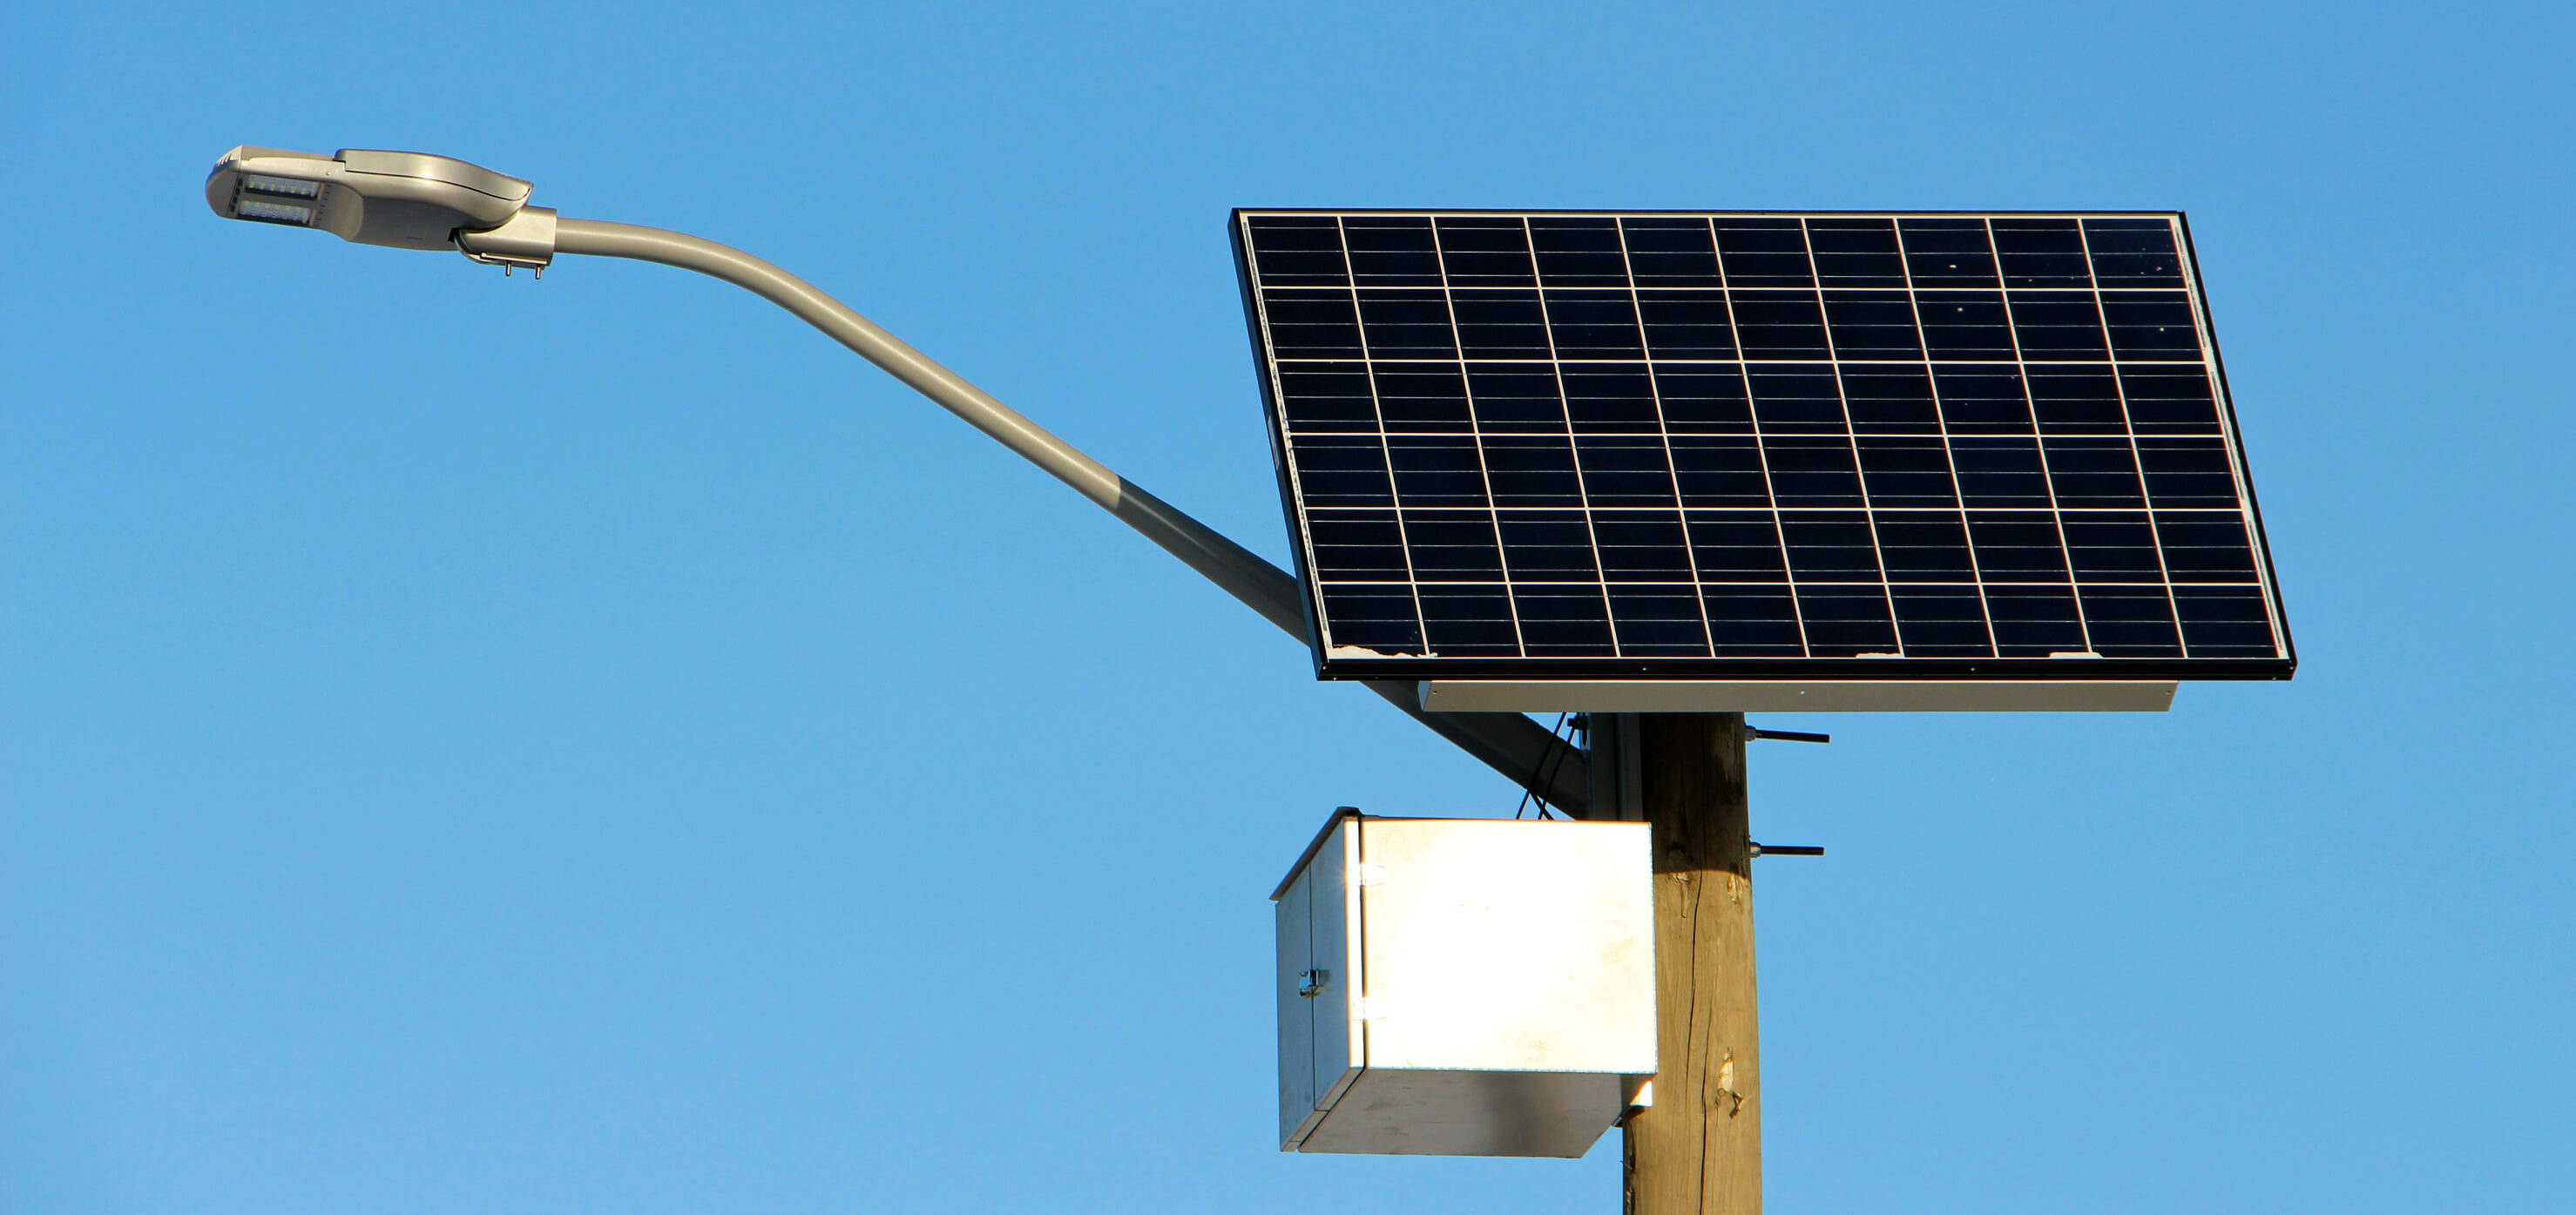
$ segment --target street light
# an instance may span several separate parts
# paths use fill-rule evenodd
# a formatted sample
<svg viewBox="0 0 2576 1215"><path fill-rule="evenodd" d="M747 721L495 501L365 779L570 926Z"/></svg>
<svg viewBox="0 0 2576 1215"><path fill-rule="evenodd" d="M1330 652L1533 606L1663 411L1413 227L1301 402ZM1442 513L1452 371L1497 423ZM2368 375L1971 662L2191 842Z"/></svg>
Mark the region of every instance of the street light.
<svg viewBox="0 0 2576 1215"><path fill-rule="evenodd" d="M1310 628L1297 579L1125 479L805 281L743 251L681 233L620 223L560 218L552 208L528 206L532 183L453 158L413 152L343 149L329 156L242 145L223 154L206 180L207 204L223 218L318 229L357 243L458 252L476 262L542 272L559 252L657 262L710 275L759 294L810 324L1089 498L1298 640L1304 641ZM1577 815L1589 804L1586 756L1519 713L1442 713L1422 710L1417 687L1409 681L1370 681L1369 688L1495 770Z"/></svg>
<svg viewBox="0 0 2576 1215"><path fill-rule="evenodd" d="M469 258L491 264L542 270L554 252L554 211L526 206L532 183L451 158L420 153L343 149L330 157L243 145L224 154L208 177L205 195L216 213L227 218L321 229L353 242L414 249L463 249Z"/></svg>

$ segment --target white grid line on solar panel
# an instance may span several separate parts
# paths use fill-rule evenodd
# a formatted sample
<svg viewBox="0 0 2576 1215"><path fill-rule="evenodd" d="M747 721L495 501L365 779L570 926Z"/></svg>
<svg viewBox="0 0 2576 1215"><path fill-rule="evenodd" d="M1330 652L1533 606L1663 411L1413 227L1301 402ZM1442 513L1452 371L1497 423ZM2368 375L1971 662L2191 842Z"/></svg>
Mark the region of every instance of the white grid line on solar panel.
<svg viewBox="0 0 2576 1215"><path fill-rule="evenodd" d="M1494 519L1504 512L1521 519L1544 517L1580 518L1588 525L1596 517L1658 518L1699 523L1744 517L1761 518L1772 523L1772 541L1763 550L1785 557L1785 546L1776 533L1784 516L1794 516L1812 522L1856 514L1851 506L1814 503L1748 508L1656 506L1628 507L1596 504L1589 507L1501 506L1487 501L1474 513ZM2241 523L2241 512L2231 507L2181 508L2166 505L2150 511L2134 504L2120 507L2091 507L2060 505L2057 510L1998 508L1990 503L1951 503L1938 506L1914 507L1878 505L1878 509L1894 517L1962 521L1978 531L1998 519L2049 519L2054 530L2067 518L2174 522L2195 517ZM1432 518L1455 513L1455 508L1402 505L1402 494L1384 507L1339 507L1308 504L1307 517L1317 523L1378 517ZM2062 541L2040 547L2052 553L2067 552L2070 566L2089 546ZM2087 585L2135 581L2126 579L2109 579L2079 567L2074 575ZM1993 549L1980 534L1973 545L1965 533L1957 546L1970 553ZM1599 562L1606 551L1589 535L1584 546L1591 561ZM2159 534L2147 544L2127 547L2159 546L2159 555L2171 551L2169 542ZM1418 575L1424 585L1445 584L1453 580ZM1775 563L1787 572L1803 563L1783 559ZM1813 573L1795 579L1800 586L1818 582ZM2223 546L2232 551L2244 549L2240 531L2237 543ZM1325 574L1323 580L1339 584L1350 580ZM1702 580L1717 583L1736 581L1720 576ZM1498 558L1504 546L1498 537L1494 547ZM1882 553L1872 564L1885 569ZM1985 580L2001 586L2005 580L1989 577ZM2136 585L2151 586L2165 583L2145 582ZM2191 585L2215 585L2205 580ZM1651 581L1641 577L1628 582Z"/></svg>
<svg viewBox="0 0 2576 1215"><path fill-rule="evenodd" d="M1774 653L1777 658L1916 657L1957 658L2024 657L2080 652L2063 643L1993 640L1972 651L1955 643L1919 644L1908 639L1916 630L1939 624L1969 624L1991 633L1997 624L2073 623L2063 617L2010 616L1992 611L1990 593L2029 602L2052 601L2075 610L2139 599L2162 600L2167 588L2155 582L2064 581L1910 582L1891 585L1875 581L1807 581L1793 588L1782 582L1629 583L1584 581L1499 583L1441 580L1426 582L1329 582L1323 588L1336 599L1348 593L1381 593L1411 599L1426 591L1471 594L1502 605L1507 612L1525 601L1541 602L1573 594L1581 598L1687 597L1703 603L1718 598L1768 600L1794 614L1804 605L1860 595L1892 606L1887 617L1845 617L1845 623L1878 624L1894 630L1896 650L1876 651L1850 646L1825 648L1801 641L1795 654ZM1686 649L1666 643L1641 656L1725 659L1756 656L1747 649L1781 649L1779 644L1713 637ZM2253 582L2192 584L2186 588L2198 599L2221 594L2230 602L2262 609L2261 584ZM1941 598L1974 594L1982 617L1926 615L1921 609ZM2249 653L2243 643L2192 644L2197 654L2170 654L2166 657L2267 657L2277 653L2277 645L2262 646L2268 653ZM1599 659L1598 653L1548 655L1523 647L1511 655L1495 655L1487 648L1484 657ZM1383 655L1387 657L1439 657L1442 643L1426 639L1427 652ZM1724 626L1729 632L1747 623L1747 618L1733 617ZM2218 617L2197 617L2195 624L2219 623ZM1459 647L1451 646L1447 656L1460 657ZM1630 621L1653 618L1622 613ZM1787 624L1787 615L1768 618Z"/></svg>
<svg viewBox="0 0 2576 1215"><path fill-rule="evenodd" d="M1342 228L1342 222L1336 218L1336 227L1341 233L1345 272L1356 285L1357 277L1351 267L1347 231ZM1383 431L1385 418L1382 400L1373 375L1370 388L1372 405ZM1412 577L1412 545L1403 539L1402 519L1398 519L1399 541L1406 560L1408 577ZM1427 621L1423 619L1418 596L1415 605L1415 624L1421 635L1427 639L1429 632ZM1362 327L1359 334L1363 359L1370 354L1366 329ZM1380 450L1392 470L1393 456L1383 440ZM1354 313L1359 309L1358 287L1351 287ZM1328 620L1320 622L1328 638L1331 626Z"/></svg>
<svg viewBox="0 0 2576 1215"><path fill-rule="evenodd" d="M2184 635L2181 608L2172 591L2170 567L2160 539L2155 549L2159 572L2166 584L2166 595L2178 639ZM2134 415L2130 409L2126 388L2115 374L2112 384L2119 399L2125 431L2130 437L2134 462L2143 458L2136 450L2136 431ZM2101 288L2091 255L2089 236L2080 223L2077 227L2078 240L2084 245L2087 276L2094 279L2091 285L2098 297ZM2204 363L2208 358L2209 344L2200 339L2206 328L2195 313L2194 324L2194 339L2202 354ZM2096 311L2106 346L2113 346L2114 339L2110 329L2107 307ZM2173 233L2178 271L2183 260L2179 255L2183 244L2178 230ZM1993 245L1992 222L1988 220L1989 246ZM2216 388L2213 374L2213 404L2216 404ZM2019 339L2016 331L2016 352L2018 356ZM1996 267L2001 272L1999 253ZM2238 496L2243 501L2241 485ZM2187 641L2184 647L2187 655L2189 648ZM2143 471L2140 484L2143 489Z"/></svg>
<svg viewBox="0 0 2576 1215"><path fill-rule="evenodd" d="M1545 297L1541 296L1542 328L1548 339L1550 361L1553 365L1560 399L1567 397L1563 379L1562 360L1558 358L1553 325L1547 322ZM1585 527L1597 563L1600 553L1600 545L1590 510L1589 491L1578 476L1576 483L1577 492L1585 508ZM1601 605L1613 653L1624 653L1618 634L1617 614L1605 588ZM1524 242L1528 246L1530 267L1533 276L1537 275L1536 242L1531 233L1528 216L1520 218ZM1570 410L1566 420L1566 433L1570 442L1574 436ZM1429 633L1426 620L1425 645L1429 645ZM1443 280L1447 279L1445 256L1443 262ZM1393 462L1390 457L1390 476Z"/></svg>
<svg viewBox="0 0 2576 1215"><path fill-rule="evenodd" d="M1662 387L1650 375L1648 385L1663 446L1667 469L1677 504L1681 499L1682 491L1678 462L1671 448L1671 429L1664 403ZM1715 623L1710 617L1703 597L1696 604L1702 642L1714 652L1717 636ZM1631 313L1636 325L1641 350L1646 349L1648 335L1642 302L1631 289ZM1633 255L1626 239L1623 224L1620 244L1623 270L1633 283L1635 277ZM1686 566L1694 583L1700 580L1698 554L1686 544L1684 550ZM1443 281L1448 280L1444 266Z"/></svg>
<svg viewBox="0 0 2576 1215"><path fill-rule="evenodd" d="M2178 267L2185 284L2185 293L2211 374L2214 394L2231 457L2227 465L2240 503L2244 504L2249 537L2255 550L2255 564L2270 628L2276 640L2288 637L2270 562L2262 552L2259 528L2253 514L2254 493L2247 477L2234 421L2232 401L2215 351L2214 333L2191 245L2178 217L2173 223Z"/></svg>
<svg viewBox="0 0 2576 1215"><path fill-rule="evenodd" d="M1765 487L1765 495L1775 504L1772 513L1775 534L1781 551L1785 554L1789 546L1785 522L1775 506L1778 500L1777 487L1758 411L1747 410L1755 448ZM1794 573L1784 569L1791 596L1791 607L1802 653L1814 654L1814 644L1803 605L1797 600ZM1725 297L1728 325L1740 355L1742 326L1735 305L1735 296L1731 292ZM1738 372L1743 377L1748 402L1752 399L1749 369L1738 364ZM1714 220L1711 220L1712 248L1714 253ZM1634 298L1633 279L1629 288ZM1716 641L1712 634L1712 653Z"/></svg>
<svg viewBox="0 0 2576 1215"><path fill-rule="evenodd" d="M1496 547L1498 567L1508 576L1510 568L1498 510L1493 505L1495 500L1490 466L1487 459L1481 429L1471 410L1468 420L1476 452L1478 470L1488 504L1487 519ZM1448 322L1453 343L1464 349L1464 342L1457 321L1454 296L1449 291L1446 256L1441 247L1441 237L1435 224L1432 234L1433 251L1438 263L1441 282L1443 310ZM1523 627L1518 603L1506 599L1514 646L1526 653L1528 643ZM1428 645L1429 627L1425 619L1425 644ZM1392 460L1390 452L1390 479L1392 475Z"/></svg>
<svg viewBox="0 0 2576 1215"><path fill-rule="evenodd" d="M1971 579L1975 586L1988 650L2000 654L2004 647L1995 627L1995 614L1986 576L1985 558L1972 541L1966 547ZM1903 241L1901 235L1895 238L1898 264L1905 287L1905 293L1918 344L1928 358L1930 351L1929 335L1924 332L1921 298L1915 290L1910 261L1904 255ZM1933 394L1933 423L1944 449L1954 456L1948 463L1950 487L1954 499L1963 505L1968 499L1965 486L1960 477L1946 414L1941 408L1937 390ZM1807 240L1812 258L1813 234L1808 231ZM2101 302L2097 294L2095 301L2095 312L2101 311ZM2011 322L2010 301L2007 297L2007 323ZM2019 376L2028 369L2025 364L2015 372ZM2106 356L2116 352L2106 346ZM2032 416L2035 423L2038 415L2035 408ZM1737 353L1742 353L1740 339ZM1960 519L1965 523L1964 509ZM2083 648L2090 650L2089 641ZM1927 364L1927 378L1931 372Z"/></svg>
<svg viewBox="0 0 2576 1215"><path fill-rule="evenodd" d="M2257 582L2215 578L2176 583L2167 572L2151 579L2089 570L2077 559L2097 546L2062 543L2027 547L2034 553L2067 554L2056 570L2039 576L1984 573L1972 579L1898 575L1885 570L1859 579L1810 572L1792 582L1790 573L1803 563L1789 555L1792 549L1775 542L1757 549L1773 558L1767 569L1780 571L1767 576L1702 575L1695 580L1640 575L1623 579L1572 576L1459 578L1434 576L1391 581L1381 576L1341 576L1318 570L1318 584L1337 588L1370 587L1612 587L1634 592L1645 588L1681 586L1716 587L1772 586L1793 595L1801 588L1856 586L1876 588L1893 609L1891 596L1941 586L1989 586L2001 589L2074 586L2079 592L2133 588L2157 591L2159 600L2167 599L2177 587L2189 587L2197 593L2236 587L2261 588ZM1961 521L1969 526L1959 537L1964 551L2005 552L2016 546L1988 543L1980 533L1998 515L2028 520L2123 516L2142 523L2149 517L2169 523L2193 516L2235 522L2233 510L2152 511L2071 508L2054 515L2039 511L1924 510L1889 510L1891 515ZM1814 516L1855 514L1847 510L1655 510L1640 508L1557 508L1552 514L1586 519L1622 513L1704 523L1727 516L1767 517L1776 527L1783 513L1816 521ZM1382 510L1325 508L1318 521L1392 513ZM1533 509L1511 511L1515 518L1552 512ZM2149 544L2173 551L2160 535ZM2186 646L2177 620L2175 646ZM1432 508L1415 512L1434 516L1445 512ZM1892 610L1888 616L1901 621L1906 613ZM2069 606L2083 609L2080 598Z"/></svg>
<svg viewBox="0 0 2576 1215"><path fill-rule="evenodd" d="M1319 568L1307 515L1301 468L1294 456L1294 443L1285 427L1283 414L1280 435L1280 467L1296 519L1292 539L1298 547L1302 570L1313 571ZM1247 293L1262 344L1270 353L1272 331L1266 294L1256 288ZM1288 398L1281 376L1281 365L1275 357L1264 358L1269 399L1284 405ZM1318 636L1329 636L1331 626L1320 595L1310 599L1308 614L1313 633ZM1242 226L1247 233L1250 225L1247 220Z"/></svg>
<svg viewBox="0 0 2576 1215"><path fill-rule="evenodd" d="M2048 444L2038 444L2040 482L2046 491L2052 520L2057 529L2061 548L2068 553L2071 567L2075 548L2065 529L2065 515L2060 511L2054 478L2049 475ZM2095 651L2092 617L2079 596L2077 608L2077 619L2084 636L2083 651ZM2010 323L2012 310L2009 295L2006 299L2007 324L2003 328L2012 345L2013 363L2021 365L2023 353L2019 327ZM2004 277L1999 253L1995 249L1992 219L1983 220L1988 260L1994 266L1997 282L2001 283ZM1913 292L1911 259L1903 259L1907 268L1909 293L1917 299L1918 316L1916 324L1921 325L1919 292ZM2036 402L2031 400L2026 376L2022 378L2024 402L2036 419L2038 411ZM1905 252L1905 227L1900 224L1894 225L1900 256ZM1937 415L1941 399L1941 386L1936 375L1933 390ZM2177 645L2183 644L2178 612L2173 620ZM2108 340L2107 320L2103 320L2107 344ZM2160 550L2157 557L2160 570L2163 564ZM2080 240L2083 225L2077 224L2077 230ZM2088 257L2087 268L2088 275L2092 273ZM2195 348L2200 347L2195 333ZM2183 651L2188 655L2188 647L2184 644ZM1802 219L1801 228L1805 233L1805 225ZM2170 593L2168 589L2168 605L2170 609ZM1822 293L1820 288L1819 296L1821 308ZM2104 310L2097 308L2097 315ZM1808 242L1812 250L1812 238ZM2152 547L2160 549L2160 543Z"/></svg>
<svg viewBox="0 0 2576 1215"><path fill-rule="evenodd" d="M1464 230L1545 220L1554 232L1570 230L1563 221L1599 223L1604 220L1623 234L1695 221L1741 240L1769 225L1831 223L1835 233L1859 234L1880 223L1891 236L1899 229L1915 228L1929 234L1967 223L1991 232L1995 223L2012 223L2017 239L2088 231L2145 231L2151 226L2172 238L2161 257L2179 258L2177 218L2171 214L2039 213L1661 213L1559 213L1551 214L1423 212L1316 213L1264 212L1244 214L1243 225L1248 233L1264 221L1287 221L1268 229L1275 233L1330 220L1338 228L1345 220L1421 222L1426 229L1446 230L1452 221ZM2027 247L2013 251L2022 268L2005 273L1993 282L1952 283L1925 289L2067 287L2081 284L2037 283L2030 280L2063 278L2063 269L2043 270L2051 250ZM1806 281L1765 284L1754 280L1777 276L1754 271L1742 272L1712 262L1709 268L1717 279L1740 287L1817 285L1814 272L1795 276ZM2147 268L2147 275L2175 288L2186 285L2182 269L2167 262ZM1839 263L1827 286L1851 286L1860 279L1885 277L1881 272L1855 272ZM1535 284L1584 276L1544 270L1534 273L1513 272L1510 277ZM1669 286L1672 275L1620 276L1651 288ZM1728 242L1712 241L1710 253L1759 256L1759 249L1727 250ZM1712 274L1693 271L1682 278L1710 278ZM2139 284L2108 284L2114 291ZM1987 240L1988 253L2004 252ZM1289 276L1301 273L1293 268L1282 268ZM1869 250L1849 250L1866 257Z"/></svg>

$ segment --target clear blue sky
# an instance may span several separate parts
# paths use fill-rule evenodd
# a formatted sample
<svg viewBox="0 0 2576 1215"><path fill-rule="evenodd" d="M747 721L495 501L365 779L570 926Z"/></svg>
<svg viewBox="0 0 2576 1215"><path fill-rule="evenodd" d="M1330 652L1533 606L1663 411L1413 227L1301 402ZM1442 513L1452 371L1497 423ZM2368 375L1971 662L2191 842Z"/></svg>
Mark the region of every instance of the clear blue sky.
<svg viewBox="0 0 2576 1215"><path fill-rule="evenodd" d="M1315 684L1306 652L1072 494L765 304L716 282L641 264L569 260L543 280L209 215L199 183L230 145L438 150L536 180L539 204L732 241L803 273L1153 490L1278 560L1287 552L1223 224L1230 206L2177 208L2188 210L2304 667L2294 684L2188 686L2168 716L1772 718L1837 740L1756 752L1756 835L1832 849L1759 871L1769 1192L1776 1212L2555 1211L2576 1194L2570 659L2571 21L2564 6L1204 6L1073 10L882 5L92 5L15 5L0 20L0 142L12 164L0 388L0 1210L18 1213L1017 1211L1614 1211L1616 1138L1582 1162L1286 1157L1274 1152L1268 891L1332 805L1408 814L1508 815L1517 792L1356 688Z"/></svg>

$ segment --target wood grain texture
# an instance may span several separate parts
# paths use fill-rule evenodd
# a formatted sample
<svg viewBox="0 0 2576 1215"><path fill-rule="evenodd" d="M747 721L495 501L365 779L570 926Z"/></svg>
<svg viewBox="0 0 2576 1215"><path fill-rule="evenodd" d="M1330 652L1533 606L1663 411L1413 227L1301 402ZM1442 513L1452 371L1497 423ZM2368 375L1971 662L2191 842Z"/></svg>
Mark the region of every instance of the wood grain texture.
<svg viewBox="0 0 2576 1215"><path fill-rule="evenodd" d="M1760 1101L1749 825L1743 717L1732 714L1643 714L1639 719L1643 807L1654 834L1659 1063L1653 1106L1631 1119L1625 1131L1626 1209L1631 1215L1757 1215L1761 1208Z"/></svg>

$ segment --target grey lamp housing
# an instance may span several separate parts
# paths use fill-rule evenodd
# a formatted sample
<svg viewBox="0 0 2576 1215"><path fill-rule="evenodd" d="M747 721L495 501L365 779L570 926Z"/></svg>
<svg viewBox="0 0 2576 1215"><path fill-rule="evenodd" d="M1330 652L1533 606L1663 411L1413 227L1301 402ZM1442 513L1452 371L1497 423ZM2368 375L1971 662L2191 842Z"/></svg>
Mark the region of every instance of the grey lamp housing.
<svg viewBox="0 0 2576 1215"><path fill-rule="evenodd" d="M479 262L543 269L554 255L555 213L552 209L526 206L533 184L458 159L413 152L343 149L329 156L241 145L221 157L207 179L206 200L219 217L321 229L355 243L428 250L456 249Z"/></svg>

